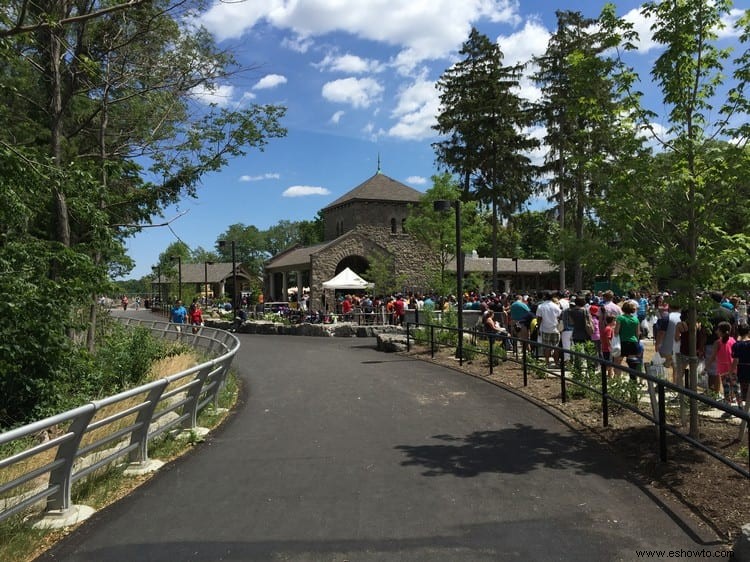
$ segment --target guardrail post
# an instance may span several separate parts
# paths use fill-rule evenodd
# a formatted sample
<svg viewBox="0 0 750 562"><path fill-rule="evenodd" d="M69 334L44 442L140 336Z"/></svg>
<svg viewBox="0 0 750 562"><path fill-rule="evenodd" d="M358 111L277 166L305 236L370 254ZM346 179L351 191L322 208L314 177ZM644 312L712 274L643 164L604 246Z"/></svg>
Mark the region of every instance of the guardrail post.
<svg viewBox="0 0 750 562"><path fill-rule="evenodd" d="M667 462L667 445L666 441L667 437L666 424L666 410L665 387L661 380L658 384L659 410L658 416L659 424L659 456L661 462Z"/></svg>
<svg viewBox="0 0 750 562"><path fill-rule="evenodd" d="M70 508L71 502L71 491L72 485L71 478L74 461L85 431L97 410L92 403L90 408L71 421L65 433L72 433L73 437L59 446L56 456L56 460L62 460L63 464L49 473L49 488L57 486L58 490L47 499L46 509L64 511Z"/></svg>
<svg viewBox="0 0 750 562"><path fill-rule="evenodd" d="M196 378L200 383L192 386L188 391L187 395L188 401L184 404L184 409L190 412L190 417L183 422L183 429L194 429L197 425L198 406L200 402L200 397L207 378L212 369L211 365L198 371ZM216 385L217 393L220 385Z"/></svg>
<svg viewBox="0 0 750 562"><path fill-rule="evenodd" d="M168 384L167 379L162 379L163 384L151 389L146 398L147 407L140 410L136 418L135 423L138 427L131 434L130 444L138 443L138 448L132 451L129 455L129 462L134 463L144 463L148 461L148 438L150 425L152 418L161 396Z"/></svg>

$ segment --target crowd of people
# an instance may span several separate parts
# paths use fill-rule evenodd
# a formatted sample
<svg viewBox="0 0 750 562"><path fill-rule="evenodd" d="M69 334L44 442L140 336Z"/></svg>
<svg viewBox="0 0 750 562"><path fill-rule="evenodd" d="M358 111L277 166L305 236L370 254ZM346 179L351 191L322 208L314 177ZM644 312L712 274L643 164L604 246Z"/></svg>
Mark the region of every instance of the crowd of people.
<svg viewBox="0 0 750 562"><path fill-rule="evenodd" d="M529 350L532 342L541 342L539 357L548 363L560 363L572 345L591 342L598 356L617 365L624 363L633 370L644 370L644 340L651 339L656 360L663 364L673 383L685 385L691 357L695 357L698 369L705 378L708 389L728 404L740 407L747 396L750 379L750 341L746 300L740 296L711 292L701 297L711 305L699 307L702 311L694 327L696 344L695 355L689 352L690 332L688 319L681 309L677 295L664 292L651 293L632 291L620 296L608 291L572 294L568 291L544 291L535 295L520 294L467 292L463 296L463 309L482 311L481 318L476 327L489 334L511 335L524 341ZM426 310L443 311L456 310L457 299L452 295L397 293L386 297L343 295L337 301L338 312L350 320L355 311L371 313L383 310L390 324L402 325L407 310L421 311Z"/></svg>

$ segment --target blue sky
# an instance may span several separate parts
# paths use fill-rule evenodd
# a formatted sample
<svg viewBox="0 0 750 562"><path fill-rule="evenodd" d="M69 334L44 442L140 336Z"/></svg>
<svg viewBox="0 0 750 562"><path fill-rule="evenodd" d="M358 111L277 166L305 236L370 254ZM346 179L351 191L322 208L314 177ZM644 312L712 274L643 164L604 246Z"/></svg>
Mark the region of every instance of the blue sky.
<svg viewBox="0 0 750 562"><path fill-rule="evenodd" d="M556 24L555 10L577 10L590 17L598 16L605 2L584 0L316 0L249 0L242 2L217 2L200 16L201 22L214 34L221 48L230 49L247 69L211 92L195 92L199 102L237 107L249 103L286 105L286 138L272 140L264 152L254 151L234 160L220 172L205 177L195 199L187 199L165 211L163 219L154 217L154 223L171 221L169 228L149 228L127 241L127 252L136 264L129 278L146 276L168 245L180 239L190 247L212 250L218 237L232 224L254 225L262 231L282 220L311 220L323 207L376 173L379 156L382 173L424 192L430 185L430 177L438 172L431 144L437 140L431 128L438 110L437 78L451 65L473 26L499 44L507 63L525 62L542 53ZM661 114L660 99L649 82L649 69L658 52L650 39L649 24L639 13L640 1L616 1L617 13L633 22L641 37L638 51L628 59L639 72L649 108ZM533 100L540 94L531 82L522 82L521 94ZM724 44L737 42L726 29L722 34ZM735 2L736 11L748 9L748 0ZM542 129L530 132L541 137ZM532 156L541 160L541 151Z"/></svg>

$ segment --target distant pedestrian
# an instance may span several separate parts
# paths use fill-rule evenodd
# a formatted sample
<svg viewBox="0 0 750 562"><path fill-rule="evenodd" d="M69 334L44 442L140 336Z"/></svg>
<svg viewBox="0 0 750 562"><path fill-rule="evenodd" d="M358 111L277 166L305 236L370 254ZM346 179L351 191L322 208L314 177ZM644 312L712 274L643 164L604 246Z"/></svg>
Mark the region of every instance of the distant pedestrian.
<svg viewBox="0 0 750 562"><path fill-rule="evenodd" d="M183 305L181 300L177 300L171 311L171 319L172 323L177 324L177 332L181 331L181 325L186 324L188 315L187 311Z"/></svg>
<svg viewBox="0 0 750 562"><path fill-rule="evenodd" d="M196 333L203 324L203 314L201 306L199 302L197 302L191 307L190 318L190 322L192 325L192 332Z"/></svg>
<svg viewBox="0 0 750 562"><path fill-rule="evenodd" d="M123 295L121 299L121 305L124 311L126 311L128 306L128 297L125 295Z"/></svg>

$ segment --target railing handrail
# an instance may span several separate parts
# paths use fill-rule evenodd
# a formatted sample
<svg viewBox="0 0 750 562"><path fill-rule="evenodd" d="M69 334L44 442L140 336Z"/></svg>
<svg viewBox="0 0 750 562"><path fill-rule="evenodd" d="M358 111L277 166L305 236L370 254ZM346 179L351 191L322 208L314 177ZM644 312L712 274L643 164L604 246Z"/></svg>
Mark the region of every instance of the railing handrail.
<svg viewBox="0 0 750 562"><path fill-rule="evenodd" d="M663 462L667 462L666 434L669 433L686 442L693 447L703 451L747 478L750 478L750 468L741 467L730 459L676 429L666 422L666 404L665 393L666 389L729 413L742 420L741 434L750 422L750 413L738 408L734 408L690 389L644 372L629 368L604 359L569 349L564 349L539 342L512 336L508 333L491 337L488 355L490 359L489 364L492 373L493 361L492 346L494 339L505 339L521 346L523 353L522 362L512 358L508 360L522 363L524 374L524 386L528 386L527 377L527 368L526 345L561 351L566 356L575 356L587 361L592 361L598 364L602 373L602 390L581 383L565 376L565 364L564 360L559 374L544 367L545 372L561 379L561 400L566 401L566 382L583 387L602 396L602 414L604 427L608 425L608 401L612 401L647 420L655 424L659 438L659 450L660 458ZM657 411L652 416L608 393L606 389L607 376L606 371L609 366L623 373L634 376L656 385L658 394ZM407 350L410 345L411 327L429 328L430 334L429 344L433 354L435 350L434 329L452 332L459 332L458 328L439 324L424 324L416 322L406 322ZM463 334L470 334L474 336L486 335L484 331L480 331L472 327L462 329ZM748 447L750 450L750 432L748 432Z"/></svg>
<svg viewBox="0 0 750 562"><path fill-rule="evenodd" d="M148 444L151 439L178 425L185 429L194 429L197 424L197 413L210 402L217 403L219 393L240 344L236 336L226 331L202 326L193 334L190 326L173 324L162 320L142 320L125 317L114 317L127 326L139 325L149 329L152 334L163 339L181 341L200 349L215 357L200 364L176 373L23 426L0 433L0 445L24 439L59 425L68 424L64 434L42 444L36 443L0 461L0 469L10 468L57 446L55 459L41 467L26 470L13 479L0 485L0 494L13 493L37 479L48 475L47 483L31 491L16 495L0 503L0 521L29 508L40 501L46 500L46 510L63 512L71 507L71 488L73 483L94 471L127 455L131 462L144 463L148 458ZM115 422L126 418L133 414L137 418L127 426L117 429L85 446L81 445L83 438L89 433L103 428L110 429ZM127 415L117 412L94 422L95 416L105 408L141 396L145 396L140 403L127 409ZM87 466L75 466L84 456L111 444L112 448L93 455ZM151 427L158 420L163 420L169 414L172 418L163 422L156 428Z"/></svg>

